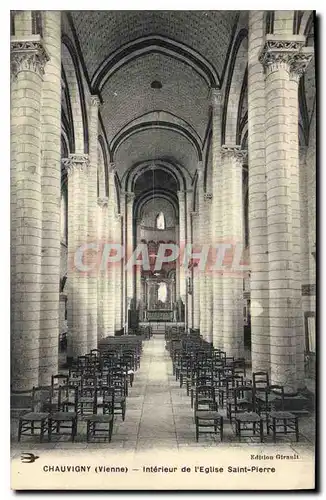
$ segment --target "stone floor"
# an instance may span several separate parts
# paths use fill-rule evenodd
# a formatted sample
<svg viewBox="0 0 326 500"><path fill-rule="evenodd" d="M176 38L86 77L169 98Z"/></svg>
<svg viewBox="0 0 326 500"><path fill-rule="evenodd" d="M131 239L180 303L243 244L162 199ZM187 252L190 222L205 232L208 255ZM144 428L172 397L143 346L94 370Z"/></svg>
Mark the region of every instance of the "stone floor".
<svg viewBox="0 0 326 500"><path fill-rule="evenodd" d="M261 445L249 438L239 443L230 424L226 421L224 432L224 441L220 444L219 437L200 435L199 443L195 442L195 428L193 416L193 411L190 406L190 399L186 394L185 388L180 389L179 385L172 373L172 364L168 353L165 349L165 342L163 336L154 336L148 341L144 342L143 352L140 369L136 372L135 381L127 400L126 420L122 423L121 416L116 416L112 443L90 444L86 443L85 426L84 422L78 422L78 434L76 442L63 441L39 444L37 438L23 437L21 443L17 443L17 420L13 419L11 428L12 444L12 457L18 456L20 451L61 449L65 450L106 448L137 453L147 450L155 450L184 451L197 448L228 447L236 447L245 448L249 446L257 446L261 449L281 449L291 453L301 450L313 451L314 443L315 422L314 415L300 419L300 442L296 443L293 436L281 439L275 446L269 438Z"/></svg>

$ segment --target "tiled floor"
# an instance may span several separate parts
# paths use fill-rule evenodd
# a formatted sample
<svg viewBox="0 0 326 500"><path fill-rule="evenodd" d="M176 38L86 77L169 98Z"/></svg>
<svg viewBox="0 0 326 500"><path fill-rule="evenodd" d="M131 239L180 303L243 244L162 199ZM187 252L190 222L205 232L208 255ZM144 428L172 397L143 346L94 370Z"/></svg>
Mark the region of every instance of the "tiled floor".
<svg viewBox="0 0 326 500"><path fill-rule="evenodd" d="M17 421L12 422L12 454L17 455L21 450L42 449L71 449L86 448L90 450L105 447L121 450L140 452L151 449L182 450L187 450L191 448L220 447L246 447L253 442L249 439L245 442L239 443L229 423L225 423L224 442L220 443L219 438L214 436L201 436L198 444L195 440L195 429L193 417L193 411L190 406L190 399L186 394L185 388L180 389L179 385L172 373L172 364L168 353L165 349L165 342L163 336L154 335L150 341L144 342L143 352L140 369L136 372L135 381L127 400L127 407L125 423L121 421L121 416L116 417L112 442L103 444L86 444L85 425L82 421L78 423L78 434L76 443L65 441L39 444L36 439L24 437L21 443L17 443ZM288 449L296 450L304 448L312 450L314 437L314 417L300 419L300 442L290 441L288 437L286 442L280 442L276 446L284 446ZM275 446L271 441L267 441L263 446Z"/></svg>

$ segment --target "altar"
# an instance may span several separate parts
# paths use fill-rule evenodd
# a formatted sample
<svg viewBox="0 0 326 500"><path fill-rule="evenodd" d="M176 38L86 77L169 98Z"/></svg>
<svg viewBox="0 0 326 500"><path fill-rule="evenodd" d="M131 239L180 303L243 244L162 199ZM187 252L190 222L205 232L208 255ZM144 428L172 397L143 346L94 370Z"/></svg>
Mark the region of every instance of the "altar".
<svg viewBox="0 0 326 500"><path fill-rule="evenodd" d="M169 278L158 276L150 276L152 277L147 277L142 280L143 284L142 296L143 294L141 317L141 321L148 322L169 322L178 321L178 314L175 297L175 281L173 278Z"/></svg>

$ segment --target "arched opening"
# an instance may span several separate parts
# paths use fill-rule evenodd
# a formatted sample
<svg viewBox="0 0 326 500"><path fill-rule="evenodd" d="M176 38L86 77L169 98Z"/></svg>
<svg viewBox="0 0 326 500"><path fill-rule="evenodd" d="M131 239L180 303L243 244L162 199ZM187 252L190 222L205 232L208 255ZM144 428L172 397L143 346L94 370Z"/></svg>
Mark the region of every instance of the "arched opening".
<svg viewBox="0 0 326 500"><path fill-rule="evenodd" d="M161 230L165 230L166 226L165 216L164 215L162 211L156 216L155 225L156 229Z"/></svg>

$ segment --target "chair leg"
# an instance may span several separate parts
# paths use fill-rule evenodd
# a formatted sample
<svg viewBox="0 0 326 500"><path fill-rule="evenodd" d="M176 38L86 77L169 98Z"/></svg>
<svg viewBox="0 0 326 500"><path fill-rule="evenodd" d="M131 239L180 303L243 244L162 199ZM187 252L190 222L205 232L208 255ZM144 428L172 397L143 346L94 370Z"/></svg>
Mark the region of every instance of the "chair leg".
<svg viewBox="0 0 326 500"><path fill-rule="evenodd" d="M111 442L113 430L113 417L109 425L109 442Z"/></svg>
<svg viewBox="0 0 326 500"><path fill-rule="evenodd" d="M48 423L48 440L50 443L52 436L52 420L53 419L49 418Z"/></svg>
<svg viewBox="0 0 326 500"><path fill-rule="evenodd" d="M199 436L199 423L197 417L196 419L196 442L198 442Z"/></svg>
<svg viewBox="0 0 326 500"><path fill-rule="evenodd" d="M18 442L20 442L22 430L22 424L23 424L22 420L19 420L18 435Z"/></svg>
<svg viewBox="0 0 326 500"><path fill-rule="evenodd" d="M296 417L295 420L295 426L296 442L300 441L299 440L299 430L298 417Z"/></svg>
<svg viewBox="0 0 326 500"><path fill-rule="evenodd" d="M263 421L261 420L259 424L260 434L260 442L263 442Z"/></svg>
<svg viewBox="0 0 326 500"><path fill-rule="evenodd" d="M277 419L273 418L273 440L275 444L276 441L276 420Z"/></svg>
<svg viewBox="0 0 326 500"><path fill-rule="evenodd" d="M224 423L223 421L223 417L221 417L220 420L220 438L222 443L223 439L223 430L224 432L223 427Z"/></svg>
<svg viewBox="0 0 326 500"><path fill-rule="evenodd" d="M287 420L285 419L283 419L283 422L284 434L287 434Z"/></svg>
<svg viewBox="0 0 326 500"><path fill-rule="evenodd" d="M44 428L45 422L42 420L40 423L40 442L44 441L43 440L44 434Z"/></svg>
<svg viewBox="0 0 326 500"><path fill-rule="evenodd" d="M74 419L72 422L72 442L76 441L75 440L75 437L77 433L77 419Z"/></svg>

